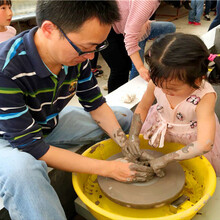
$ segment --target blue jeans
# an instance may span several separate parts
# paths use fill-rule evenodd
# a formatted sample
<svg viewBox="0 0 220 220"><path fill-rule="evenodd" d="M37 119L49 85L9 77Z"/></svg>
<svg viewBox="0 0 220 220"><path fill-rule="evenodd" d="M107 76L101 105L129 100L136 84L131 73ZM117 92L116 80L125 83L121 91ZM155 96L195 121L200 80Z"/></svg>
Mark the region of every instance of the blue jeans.
<svg viewBox="0 0 220 220"><path fill-rule="evenodd" d="M56 192L50 184L50 180L48 176L46 163L43 161L37 160L29 154L18 150L17 148L12 148L6 140L0 139L0 195L3 199L4 205L8 211L12 220L66 220L66 217ZM105 137L104 133L92 119L89 113L86 112L81 108L69 106L64 109L60 114L60 120L57 126L52 133L45 138L45 141L51 145L64 147L88 144L100 141ZM113 110L123 130L127 133L129 129L132 117L132 112L128 109L121 107L112 107Z"/></svg>
<svg viewBox="0 0 220 220"><path fill-rule="evenodd" d="M220 0L217 0L216 11L216 16L212 22L209 28L209 30L210 30L215 27L219 25L220 23Z"/></svg>
<svg viewBox="0 0 220 220"><path fill-rule="evenodd" d="M139 43L140 50L139 51L140 56L143 62L144 62L144 58L145 46L147 41L155 38L160 36L161 34L165 34L172 33L176 31L176 27L173 23L169 22L164 22L160 21L162 22L151 22L151 31L149 36L144 40L140 42ZM132 68L130 74L130 80L134 78L139 75L139 74L135 67L133 63L132 64Z"/></svg>
<svg viewBox="0 0 220 220"><path fill-rule="evenodd" d="M200 22L200 18L201 18L203 12L204 0L191 0L191 7L193 9L189 11L188 20L191 22Z"/></svg>
<svg viewBox="0 0 220 220"><path fill-rule="evenodd" d="M206 0L205 3L205 12L204 10L205 14L205 15L209 15L211 8L211 0Z"/></svg>

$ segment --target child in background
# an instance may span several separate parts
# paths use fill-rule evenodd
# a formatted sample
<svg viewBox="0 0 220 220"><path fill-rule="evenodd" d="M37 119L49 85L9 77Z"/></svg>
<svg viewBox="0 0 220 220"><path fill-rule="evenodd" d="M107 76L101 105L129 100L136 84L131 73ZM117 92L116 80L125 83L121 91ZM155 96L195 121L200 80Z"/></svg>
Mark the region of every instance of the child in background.
<svg viewBox="0 0 220 220"><path fill-rule="evenodd" d="M179 34L170 34L163 36L156 40L148 51L145 57L146 61L149 66L151 80L143 97L136 109L133 118L129 136L131 136L133 140L137 142L136 148L127 146L127 150L131 155L136 157L140 156L138 134L142 133L145 139L148 139L150 145L160 148L164 146L164 141L180 143L186 146L181 149L150 161L151 166L156 173L162 168L172 161L179 161L195 157L204 154L212 164L218 176L220 175L220 125L214 111L216 99L216 94L210 83L220 83L220 57L210 54L208 50L201 39L194 35L178 33ZM216 66L209 75L207 75L209 62L214 60ZM156 97L157 104L151 106Z"/></svg>
<svg viewBox="0 0 220 220"><path fill-rule="evenodd" d="M11 0L0 0L0 43L7 40L16 35L16 29L11 26L9 26L13 15L11 8L12 5Z"/></svg>

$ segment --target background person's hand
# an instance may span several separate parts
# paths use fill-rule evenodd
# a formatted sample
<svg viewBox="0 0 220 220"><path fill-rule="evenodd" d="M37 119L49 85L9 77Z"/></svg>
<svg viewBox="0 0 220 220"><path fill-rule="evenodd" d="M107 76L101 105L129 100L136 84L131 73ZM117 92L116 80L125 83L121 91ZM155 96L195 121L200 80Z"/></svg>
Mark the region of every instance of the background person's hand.
<svg viewBox="0 0 220 220"><path fill-rule="evenodd" d="M149 82L150 78L150 74L148 69L145 67L143 66L139 68L138 71L140 75L144 80Z"/></svg>

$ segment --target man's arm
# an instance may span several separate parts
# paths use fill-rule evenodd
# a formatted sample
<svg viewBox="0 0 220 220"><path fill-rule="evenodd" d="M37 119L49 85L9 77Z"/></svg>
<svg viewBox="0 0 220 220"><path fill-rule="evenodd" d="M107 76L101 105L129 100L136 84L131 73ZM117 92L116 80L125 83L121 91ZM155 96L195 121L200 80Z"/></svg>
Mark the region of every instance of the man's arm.
<svg viewBox="0 0 220 220"><path fill-rule="evenodd" d="M90 112L90 113L92 117L95 121L105 132L110 137L121 147L123 147L124 146L127 139L125 134L121 128L113 112L109 106L105 103L103 104L95 110Z"/></svg>
<svg viewBox="0 0 220 220"><path fill-rule="evenodd" d="M136 172L134 170L132 171L131 167L132 163L125 163L118 161L109 161L92 159L78 154L70 151L52 146L50 146L50 147L46 154L45 154L39 159L46 162L48 166L58 169L70 172L75 172L93 174L110 177L120 181L124 181L124 182L128 181L128 179L132 180L135 176Z"/></svg>

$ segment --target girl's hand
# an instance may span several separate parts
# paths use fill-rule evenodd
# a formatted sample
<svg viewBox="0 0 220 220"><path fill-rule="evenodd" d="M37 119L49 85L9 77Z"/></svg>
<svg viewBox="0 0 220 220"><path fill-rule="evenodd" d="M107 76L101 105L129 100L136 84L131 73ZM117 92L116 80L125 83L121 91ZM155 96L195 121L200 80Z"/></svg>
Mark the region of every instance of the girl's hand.
<svg viewBox="0 0 220 220"><path fill-rule="evenodd" d="M150 74L148 69L147 69L143 66L139 68L138 71L140 75L145 81L149 82L150 78Z"/></svg>
<svg viewBox="0 0 220 220"><path fill-rule="evenodd" d="M165 173L162 168L165 168L166 167L168 162L166 161L166 157L165 159L162 155L162 157L156 158L150 161L149 160L150 166L158 177L162 177L165 176Z"/></svg>
<svg viewBox="0 0 220 220"><path fill-rule="evenodd" d="M135 182L144 182L150 178L151 178L154 176L154 172L152 168L147 166L140 165L132 163L128 163L128 161L125 161L123 162L115 160L116 161L110 161L109 172L107 175L107 176L119 181L124 182L130 182L128 183Z"/></svg>
<svg viewBox="0 0 220 220"><path fill-rule="evenodd" d="M139 156L140 158L141 153L140 148L140 143L139 136L136 136L134 135L128 139L125 144L122 148L122 153L124 157L125 155L125 157L130 159L132 161L136 160Z"/></svg>

